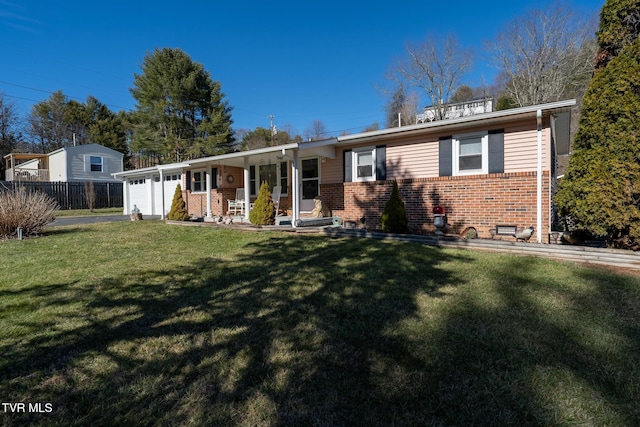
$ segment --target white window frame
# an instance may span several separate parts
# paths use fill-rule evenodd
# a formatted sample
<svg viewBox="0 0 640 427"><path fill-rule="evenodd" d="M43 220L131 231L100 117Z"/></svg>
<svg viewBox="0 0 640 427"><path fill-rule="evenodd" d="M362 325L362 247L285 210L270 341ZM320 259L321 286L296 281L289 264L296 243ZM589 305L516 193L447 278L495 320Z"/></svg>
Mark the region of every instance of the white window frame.
<svg viewBox="0 0 640 427"><path fill-rule="evenodd" d="M286 163L286 179L287 185L282 187L281 192L281 196L288 196L288 187L290 183L290 161L279 161L275 163L276 167L277 185L283 186L281 181L284 177L282 175L282 163ZM253 185L250 186L251 196L256 196L262 181L260 177L260 166L264 166L264 164L256 164L254 165L250 165L254 168L255 174L255 182L251 180Z"/></svg>
<svg viewBox="0 0 640 427"><path fill-rule="evenodd" d="M454 135L452 139L453 141L452 171L454 176L466 175L487 174L488 172L488 134L487 130L482 132L476 132L457 135ZM480 169L459 170L460 145L461 141L476 138L480 138L481 142L481 152L482 160L481 158L482 165Z"/></svg>
<svg viewBox="0 0 640 427"><path fill-rule="evenodd" d="M197 169L191 171L191 180L192 180L191 184L192 192L195 193L206 193L207 190L206 185L206 175L207 169ZM200 172L201 176L200 187L201 189L197 191L195 189L196 180L195 179L195 174Z"/></svg>
<svg viewBox="0 0 640 427"><path fill-rule="evenodd" d="M87 172L91 173L95 172L96 173L102 173L104 170L104 158L103 156L95 155L87 155L86 165L87 167ZM94 165L95 167L99 166L100 170L93 170ZM95 164L92 160L94 159L99 159L99 163L95 162Z"/></svg>
<svg viewBox="0 0 640 427"><path fill-rule="evenodd" d="M365 147L354 149L352 151L352 182L363 182L376 181L376 147L372 146L370 147ZM372 175L365 177L358 177L358 158L360 154L365 154L370 153L372 157Z"/></svg>

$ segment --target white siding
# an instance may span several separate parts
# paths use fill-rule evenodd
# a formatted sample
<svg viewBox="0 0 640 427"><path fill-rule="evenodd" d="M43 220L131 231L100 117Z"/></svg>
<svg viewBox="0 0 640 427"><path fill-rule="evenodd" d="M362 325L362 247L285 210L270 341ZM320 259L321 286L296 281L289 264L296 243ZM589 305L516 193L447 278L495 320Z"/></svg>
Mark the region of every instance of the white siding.
<svg viewBox="0 0 640 427"><path fill-rule="evenodd" d="M63 181L63 182L67 181L67 168L66 159L67 159L65 150L59 150L49 155L48 161L49 165L49 180L53 182Z"/></svg>

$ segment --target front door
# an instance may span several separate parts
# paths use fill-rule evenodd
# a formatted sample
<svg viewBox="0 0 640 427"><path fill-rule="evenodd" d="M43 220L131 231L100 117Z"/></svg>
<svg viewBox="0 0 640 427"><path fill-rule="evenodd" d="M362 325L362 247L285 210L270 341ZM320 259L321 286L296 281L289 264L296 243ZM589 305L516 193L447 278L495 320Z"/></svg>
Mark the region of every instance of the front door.
<svg viewBox="0 0 640 427"><path fill-rule="evenodd" d="M315 158L301 159L301 169L302 185L300 210L303 212L309 212L313 210L315 206L314 198L319 195L320 171L320 165L318 157Z"/></svg>

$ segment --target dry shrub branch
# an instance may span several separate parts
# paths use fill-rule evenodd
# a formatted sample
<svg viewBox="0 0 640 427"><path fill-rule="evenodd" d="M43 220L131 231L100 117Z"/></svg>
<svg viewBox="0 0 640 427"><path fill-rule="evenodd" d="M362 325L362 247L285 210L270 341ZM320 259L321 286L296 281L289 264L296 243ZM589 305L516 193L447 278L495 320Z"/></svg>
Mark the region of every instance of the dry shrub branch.
<svg viewBox="0 0 640 427"><path fill-rule="evenodd" d="M58 206L54 199L41 192L29 193L19 189L14 191L8 190L0 191L0 238L11 238L17 236L17 228L22 227L23 236L36 235L40 232L42 228L55 219L55 214L58 210Z"/></svg>

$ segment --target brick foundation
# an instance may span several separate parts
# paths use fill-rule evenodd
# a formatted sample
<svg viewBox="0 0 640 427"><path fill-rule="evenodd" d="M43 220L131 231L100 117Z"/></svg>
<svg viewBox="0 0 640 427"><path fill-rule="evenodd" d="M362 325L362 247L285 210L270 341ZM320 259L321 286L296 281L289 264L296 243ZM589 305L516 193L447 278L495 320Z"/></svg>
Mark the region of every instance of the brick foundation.
<svg viewBox="0 0 640 427"><path fill-rule="evenodd" d="M400 194L408 213L410 230L422 234L429 234L434 232L432 209L437 205L444 205L450 227L448 233L459 234L467 227L474 227L482 239L490 237L489 230L497 224L510 224L522 228L536 225L537 181L535 172L514 173L398 180ZM345 221L351 220L357 223L364 217L368 229L379 229L379 219L392 191L393 181L368 182L325 184L321 185L321 197L328 203L333 215L341 217ZM550 207L549 172L543 173L542 240L548 242L549 217Z"/></svg>

